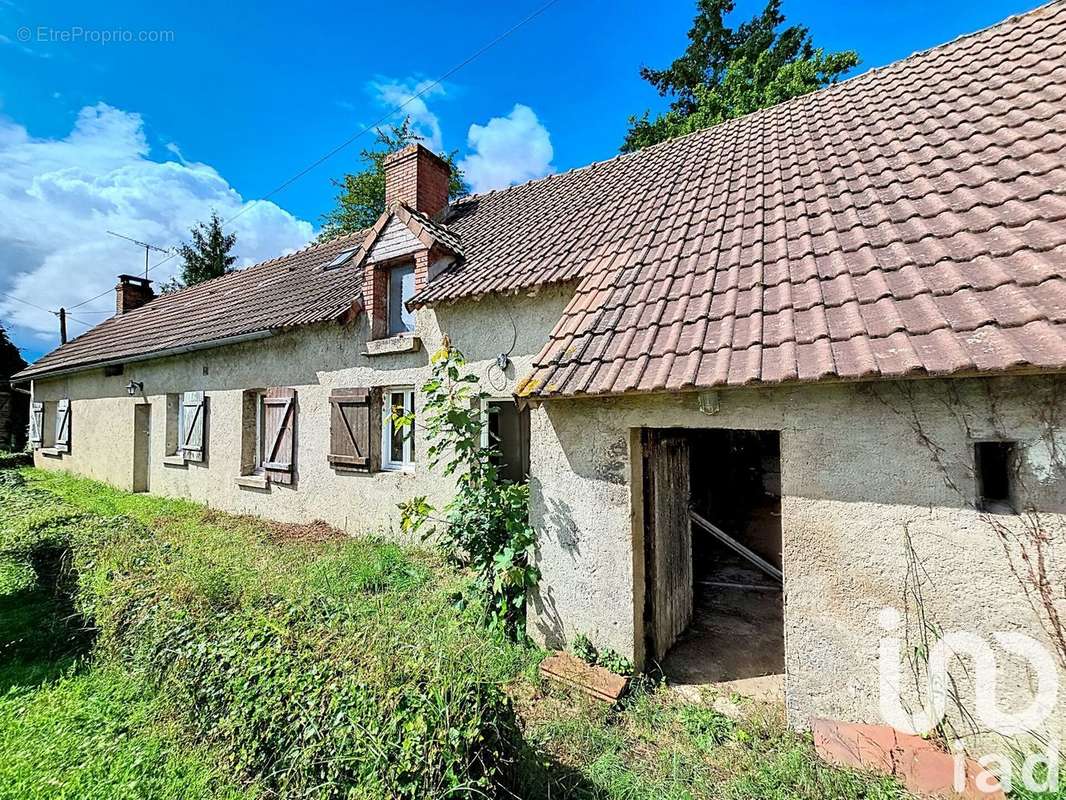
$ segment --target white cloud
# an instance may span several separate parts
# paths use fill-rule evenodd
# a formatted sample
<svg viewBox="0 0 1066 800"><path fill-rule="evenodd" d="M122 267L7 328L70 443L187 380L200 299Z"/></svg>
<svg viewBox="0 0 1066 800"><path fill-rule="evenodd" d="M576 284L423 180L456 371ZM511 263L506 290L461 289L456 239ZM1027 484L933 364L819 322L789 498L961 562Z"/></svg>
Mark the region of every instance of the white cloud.
<svg viewBox="0 0 1066 800"><path fill-rule="evenodd" d="M111 230L165 247L174 247L188 236L189 228L215 210L225 219L245 210L229 227L236 232L238 263L243 267L303 246L313 237L313 226L270 202L246 202L213 167L198 162L152 161L141 116L102 104L81 109L71 133L60 139L33 139L22 125L0 116L0 254L0 290L49 309L72 305L103 291L105 295L71 313L96 324L113 308L115 275L143 268L143 250L105 233ZM55 344L57 325L54 316L0 296L0 315L31 352ZM151 274L158 283L174 274L181 264L175 258ZM72 336L84 331L85 325L71 322Z"/></svg>
<svg viewBox="0 0 1066 800"><path fill-rule="evenodd" d="M471 152L458 163L473 191L480 192L501 188L545 175L552 171L551 161L553 152L549 133L530 107L517 103L507 116L493 118L485 125L472 124L468 133L468 146Z"/></svg>
<svg viewBox="0 0 1066 800"><path fill-rule="evenodd" d="M186 164L187 162L179 146L173 142L169 142L164 145L165 149L176 157L181 164Z"/></svg>
<svg viewBox="0 0 1066 800"><path fill-rule="evenodd" d="M446 90L441 84L428 80L419 80L412 78L399 80L382 78L369 83L368 87L380 104L386 108L399 109L395 119L399 120L406 116L410 117L413 132L422 137L424 145L436 152L441 152L443 148L441 129L438 116L429 110L426 100L433 97L446 95Z"/></svg>

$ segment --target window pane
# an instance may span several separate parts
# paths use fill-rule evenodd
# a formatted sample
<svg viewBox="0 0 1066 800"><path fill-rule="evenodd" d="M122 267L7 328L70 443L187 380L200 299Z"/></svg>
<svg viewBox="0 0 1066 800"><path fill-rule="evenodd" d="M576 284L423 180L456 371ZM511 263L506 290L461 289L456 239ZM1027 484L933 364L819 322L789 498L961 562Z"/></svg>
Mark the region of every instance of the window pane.
<svg viewBox="0 0 1066 800"><path fill-rule="evenodd" d="M389 424L389 428L391 436L390 447L390 461L394 463L404 463L403 450L403 436L404 432L403 428L396 424L390 416ZM401 416L405 413L404 400L404 393L391 393L391 410L393 416Z"/></svg>
<svg viewBox="0 0 1066 800"><path fill-rule="evenodd" d="M177 407L176 432L176 446L173 454L182 453L181 447L184 443L185 429L185 424L184 420L185 416L184 399L183 395L177 393L176 398Z"/></svg>
<svg viewBox="0 0 1066 800"><path fill-rule="evenodd" d="M411 423L406 432L409 449L409 456L408 460L413 464L415 461L415 432L414 409L414 392L408 392L406 395L407 409L412 418Z"/></svg>
<svg viewBox="0 0 1066 800"><path fill-rule="evenodd" d="M389 275L389 292L388 299L389 321L389 333L393 334L414 330L414 315L403 305L414 296L414 265L407 265L391 269Z"/></svg>
<svg viewBox="0 0 1066 800"><path fill-rule="evenodd" d="M256 451L256 460L255 465L257 469L262 467L265 460L265 395L258 395L257 400Z"/></svg>

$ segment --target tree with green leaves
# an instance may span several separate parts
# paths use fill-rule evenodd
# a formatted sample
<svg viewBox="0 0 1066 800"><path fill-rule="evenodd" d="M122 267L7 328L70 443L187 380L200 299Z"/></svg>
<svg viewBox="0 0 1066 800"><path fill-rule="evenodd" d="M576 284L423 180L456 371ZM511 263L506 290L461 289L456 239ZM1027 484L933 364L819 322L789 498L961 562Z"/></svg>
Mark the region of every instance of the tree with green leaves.
<svg viewBox="0 0 1066 800"><path fill-rule="evenodd" d="M385 210L385 184L384 161L387 156L402 149L410 144L419 142L423 138L412 130L410 118L406 117L399 125L377 130L376 147L362 150L361 157L365 168L359 172L346 174L342 179L333 179L332 183L339 190L335 199L336 206L322 217L323 226L318 241L326 241L339 235L361 231L373 225ZM451 169L449 198L454 199L469 193L469 188L456 164L457 151L441 155Z"/></svg>
<svg viewBox="0 0 1066 800"><path fill-rule="evenodd" d="M13 375L25 368L27 364L21 355L19 348L10 340L4 324L0 321L0 382L5 381Z"/></svg>
<svg viewBox="0 0 1066 800"><path fill-rule="evenodd" d="M786 19L780 10L780 0L770 0L761 14L733 29L725 25L724 16L734 10L734 0L698 0L696 17L688 34L689 44L684 53L664 70L641 67L640 75L655 87L661 96L673 98L668 112L649 119L649 111L631 118L621 152L629 152L766 108L834 83L860 62L857 52L850 50L830 54L815 48L808 27L793 25L780 30Z"/></svg>
<svg viewBox="0 0 1066 800"><path fill-rule="evenodd" d="M236 256L229 254L237 241L236 233L225 234L222 223L217 213L213 211L208 223L200 222L190 230L191 242L181 244L178 250L183 262L181 274L162 286L164 292L171 291L204 282L233 271L233 265L236 261Z"/></svg>
<svg viewBox="0 0 1066 800"><path fill-rule="evenodd" d="M27 396L19 393L9 392L5 402L0 397L0 451L18 452L26 443L25 435L28 427L29 400ZM17 346L10 340L3 322L0 320L0 391L6 391L9 378L27 366Z"/></svg>

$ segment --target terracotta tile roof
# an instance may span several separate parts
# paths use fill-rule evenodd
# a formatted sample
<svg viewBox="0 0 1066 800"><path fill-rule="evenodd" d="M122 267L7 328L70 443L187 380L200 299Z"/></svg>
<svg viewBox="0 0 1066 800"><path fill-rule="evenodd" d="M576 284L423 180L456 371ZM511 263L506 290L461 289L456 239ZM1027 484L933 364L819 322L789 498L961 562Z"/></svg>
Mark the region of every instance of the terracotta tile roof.
<svg viewBox="0 0 1066 800"><path fill-rule="evenodd" d="M615 160L459 204L449 226L460 235L468 261L463 268L445 274L417 299L428 301L578 277L578 289L519 392L539 396L616 393L829 379L1066 368L1066 5L1059 1L999 25L780 106Z"/></svg>
<svg viewBox="0 0 1066 800"><path fill-rule="evenodd" d="M336 238L174 293L166 294L131 312L112 317L34 363L14 377L24 379L74 367L86 367L111 360L140 357L163 351L209 345L216 341L298 325L335 320L347 312L360 297L362 270L320 270L341 252L359 245L363 232Z"/></svg>
<svg viewBox="0 0 1066 800"><path fill-rule="evenodd" d="M547 396L609 393L826 379L850 379L1066 367L1066 5L1061 0L999 25L771 109L610 161L453 204L443 224L411 212L407 225L464 257L413 299L417 305L572 280L577 292L536 360L522 393ZM154 301L135 312L107 321L20 373L23 377L294 325L338 318L359 295L362 269L315 270L363 241L361 232Z"/></svg>

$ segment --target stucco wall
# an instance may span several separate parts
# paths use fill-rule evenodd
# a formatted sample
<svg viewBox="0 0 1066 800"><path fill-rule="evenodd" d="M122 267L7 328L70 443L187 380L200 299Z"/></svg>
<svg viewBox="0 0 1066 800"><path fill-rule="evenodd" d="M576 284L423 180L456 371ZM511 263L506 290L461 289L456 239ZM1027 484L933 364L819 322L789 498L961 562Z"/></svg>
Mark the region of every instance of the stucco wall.
<svg viewBox="0 0 1066 800"><path fill-rule="evenodd" d="M193 499L214 507L286 521L321 519L350 532L398 535L397 503L422 493L439 503L449 498L450 484L420 461L412 472L380 472L370 475L333 470L327 462L330 431L329 393L334 388L420 385L429 374L429 356L440 347L443 329L463 352L488 391L507 398L554 326L571 294L569 287L556 287L530 297L499 297L461 302L416 314L416 333L423 340L420 352L366 356L366 317L349 326L330 324L295 330L266 339L163 359L127 364L121 376L106 377L101 369L34 383L34 397L39 400L71 399L71 453L62 455L35 454L37 466L73 471L128 489L133 485L133 405L152 404L150 486L152 493ZM294 387L298 396L296 482L291 486L272 486L265 490L238 486L234 479L240 474L242 393L247 388ZM166 432L166 394L204 389L208 404L206 461L176 466L164 463ZM144 382L144 397L128 398L125 387L130 380ZM496 355L509 352L512 363L504 375L495 364ZM416 453L426 451L416 422Z"/></svg>
<svg viewBox="0 0 1066 800"><path fill-rule="evenodd" d="M1021 482L1041 513L1038 520L1053 537L1048 566L1058 612L1065 614L1066 534L1066 433L1057 426L1066 416L1066 384L1062 378L1032 378L722 391L716 415L700 413L697 394L544 402L532 418L532 519L540 535L541 586L530 628L541 640L558 644L578 633L640 659L643 642L643 538L640 490L640 427L776 429L781 436L783 554L786 598L787 703L793 723L802 727L814 715L859 722L883 722L878 710L879 611L889 606L907 614L913 643L919 610L931 624L988 636L994 631L1021 631L1040 639L1063 658L1062 643L1055 647L1046 609L1024 591L1012 568L1024 567L1017 540L1002 536L974 506L973 439L1015 439L1021 443ZM1004 709L1027 698L1031 674L1000 652ZM1026 542L1026 517L994 517ZM1060 686L1066 694L1066 676L1059 661ZM1062 702L1054 723L1063 728ZM964 696L973 687L960 677Z"/></svg>

